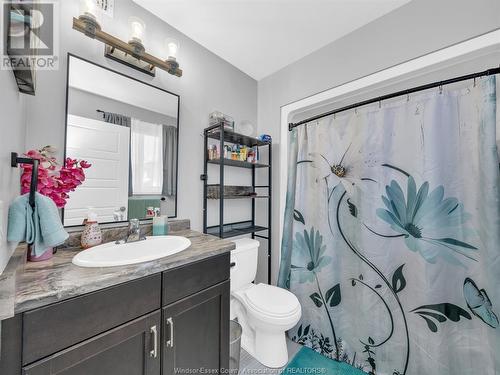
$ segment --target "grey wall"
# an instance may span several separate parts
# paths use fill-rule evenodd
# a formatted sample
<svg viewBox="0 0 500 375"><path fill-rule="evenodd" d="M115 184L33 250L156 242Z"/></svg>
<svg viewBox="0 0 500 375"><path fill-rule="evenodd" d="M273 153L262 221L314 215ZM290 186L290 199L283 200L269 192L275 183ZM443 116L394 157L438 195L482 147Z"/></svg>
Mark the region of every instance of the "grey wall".
<svg viewBox="0 0 500 375"><path fill-rule="evenodd" d="M128 41L128 18L133 15L142 18L146 24L146 46L149 52L160 57L166 57L166 52L163 46L166 37L173 37L179 40L181 45L179 60L184 73L182 78L175 77L157 69L157 78L152 78L105 58L103 44L91 39L72 29L72 16L78 16L79 8L78 0L59 1L61 14L60 51L61 60L59 71L38 71L36 97L28 98L27 137L27 147L39 147L46 144L56 145L62 152L64 143L64 127L66 84L66 54L70 52L77 55L166 89L181 96L180 118L178 218L191 218L192 227L198 230L202 229L202 182L199 177L203 170L203 146L202 129L208 125L208 116L211 111L218 110L233 115L236 121L247 120L257 123L257 82L253 79L138 6L129 0L116 0L113 20L104 15L101 24L105 31ZM235 215L245 215L240 209L229 211ZM233 179L239 179L237 175Z"/></svg>
<svg viewBox="0 0 500 375"><path fill-rule="evenodd" d="M13 244L8 244L6 240L7 232L7 219L8 207L14 198L20 194L19 168L10 168L10 152L16 152L21 153L25 151L25 95L19 94L12 71L0 70L0 111L1 115L0 126L0 275L5 267L13 250Z"/></svg>
<svg viewBox="0 0 500 375"><path fill-rule="evenodd" d="M496 0L415 0L381 18L330 44L308 56L259 81L258 90L258 133L267 132L273 136L275 142L279 142L280 110L281 106L414 58L484 33L500 27L500 1ZM279 163L280 144L274 144L274 183L273 225L274 230L273 253L274 274L277 270L280 243L279 235L279 175L286 172Z"/></svg>
<svg viewBox="0 0 500 375"><path fill-rule="evenodd" d="M162 124L172 126L177 126L177 119L167 115L155 112L112 99L74 88L70 88L68 98L68 113L74 115L102 121L103 115L95 110L99 109L105 111L124 115L129 117L156 124Z"/></svg>

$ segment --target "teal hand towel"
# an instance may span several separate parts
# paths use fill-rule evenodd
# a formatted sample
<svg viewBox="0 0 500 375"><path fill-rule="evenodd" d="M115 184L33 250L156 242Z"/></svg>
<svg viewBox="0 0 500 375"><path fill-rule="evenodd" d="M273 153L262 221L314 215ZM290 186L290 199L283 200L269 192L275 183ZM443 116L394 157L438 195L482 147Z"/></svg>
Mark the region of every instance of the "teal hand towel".
<svg viewBox="0 0 500 375"><path fill-rule="evenodd" d="M8 229L7 240L13 242L25 241L29 244L33 245L35 255L39 256L44 253L46 249L63 244L69 236L62 225L58 210L54 202L49 198L36 192L34 211L29 204L29 193L16 198L9 207L8 220Z"/></svg>

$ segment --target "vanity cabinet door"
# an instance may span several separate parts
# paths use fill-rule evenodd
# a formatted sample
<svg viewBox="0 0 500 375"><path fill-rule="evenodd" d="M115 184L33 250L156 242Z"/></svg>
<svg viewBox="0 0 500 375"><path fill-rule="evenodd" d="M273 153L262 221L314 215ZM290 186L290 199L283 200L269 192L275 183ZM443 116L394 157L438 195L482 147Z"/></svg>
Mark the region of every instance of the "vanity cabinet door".
<svg viewBox="0 0 500 375"><path fill-rule="evenodd" d="M162 314L163 330L162 348L163 352L163 375L170 375L182 373L211 373L218 372L222 369L227 369L229 365L229 307L230 281L226 281L165 307Z"/></svg>
<svg viewBox="0 0 500 375"><path fill-rule="evenodd" d="M160 375L160 343L160 336L161 312L158 311L132 321L53 355L23 368L23 375Z"/></svg>
<svg viewBox="0 0 500 375"><path fill-rule="evenodd" d="M152 312L159 310L161 306L161 276L158 274L131 281L73 298L65 300L24 313L22 325L23 329L23 365L27 365L46 357L62 351L84 341Z"/></svg>

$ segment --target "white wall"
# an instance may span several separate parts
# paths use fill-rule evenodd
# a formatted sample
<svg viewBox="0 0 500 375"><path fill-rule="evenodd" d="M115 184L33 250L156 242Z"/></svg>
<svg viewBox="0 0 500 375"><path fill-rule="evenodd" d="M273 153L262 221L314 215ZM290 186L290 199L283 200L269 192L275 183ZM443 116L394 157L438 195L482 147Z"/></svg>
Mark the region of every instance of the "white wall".
<svg viewBox="0 0 500 375"><path fill-rule="evenodd" d="M277 274L280 244L279 231L279 210L278 203L280 194L279 177L281 173L286 173L286 166L280 166L278 156L283 150L279 145L280 115L280 107L289 103L370 74L484 33L500 27L500 2L496 0L459 1L455 0L414 0L408 4L308 56L270 76L258 82L258 124L260 133L267 132L274 137L274 164L273 229L273 277Z"/></svg>
<svg viewBox="0 0 500 375"><path fill-rule="evenodd" d="M138 6L130 0L115 0L114 20L103 16L101 24L105 31L128 41L128 18L133 15L142 18L146 24L146 46L149 52L160 57L165 56L164 41L167 37L173 37L179 40L181 45L179 60L184 73L180 79L158 69L156 78L152 78L105 58L103 44L91 39L72 29L72 16L78 16L79 9L77 0L60 0L61 21L60 70L38 72L36 96L27 100L27 147L38 147L50 144L59 148L62 156L65 130L64 126L66 85L67 53L69 52L174 92L180 95L180 118L178 218L190 218L193 229L202 230L202 182L199 177L203 170L203 146L202 129L208 125L208 116L211 111L218 110L233 116L236 121L248 120L256 124L257 116L257 82L253 79ZM249 211L237 204L232 212L236 217L227 216L227 220L237 219L242 216L248 216ZM243 178L236 174L228 177L229 182Z"/></svg>
<svg viewBox="0 0 500 375"><path fill-rule="evenodd" d="M9 245L6 240L7 230L7 219L8 207L11 202L20 193L19 168L11 168L10 163L10 153L13 152L23 153L25 148L25 95L19 93L12 71L0 70L0 112L2 117L0 121L0 275L5 267L13 250L13 245Z"/></svg>

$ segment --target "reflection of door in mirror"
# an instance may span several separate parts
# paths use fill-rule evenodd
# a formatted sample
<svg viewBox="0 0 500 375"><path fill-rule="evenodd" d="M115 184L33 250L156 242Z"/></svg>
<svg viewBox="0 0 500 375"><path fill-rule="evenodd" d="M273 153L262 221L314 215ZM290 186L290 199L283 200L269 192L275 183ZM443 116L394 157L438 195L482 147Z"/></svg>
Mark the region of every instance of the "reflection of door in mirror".
<svg viewBox="0 0 500 375"><path fill-rule="evenodd" d="M69 115L67 129L67 157L88 160L93 166L89 169L84 183L81 188L72 193L71 198L65 208L65 225L81 225L90 208L98 215L99 222L107 222L118 221L117 212L122 213L124 221L127 216L129 168L129 149L130 129L119 125L107 124L105 128L100 121L73 115ZM93 202L89 208L88 202Z"/></svg>
<svg viewBox="0 0 500 375"><path fill-rule="evenodd" d="M85 159L93 164L87 172L87 178L78 190L71 195L64 211L64 226L81 225L90 210L96 212L100 223L108 223L126 221L132 218L145 219L159 213L175 218L177 210L177 154L179 97L165 90L74 56L69 55L68 70L66 156Z"/></svg>

